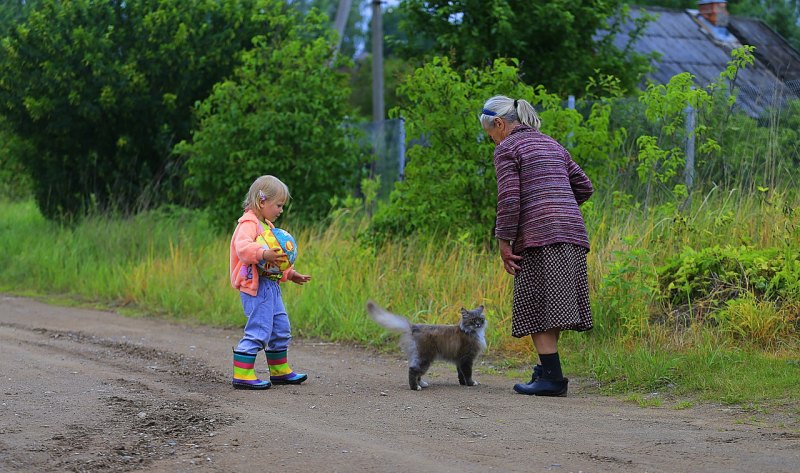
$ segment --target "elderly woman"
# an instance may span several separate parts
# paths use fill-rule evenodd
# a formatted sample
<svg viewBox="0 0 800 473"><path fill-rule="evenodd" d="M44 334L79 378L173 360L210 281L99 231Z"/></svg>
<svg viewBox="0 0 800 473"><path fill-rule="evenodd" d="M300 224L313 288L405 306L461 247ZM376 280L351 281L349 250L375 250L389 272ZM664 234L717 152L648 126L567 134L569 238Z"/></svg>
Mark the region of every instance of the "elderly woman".
<svg viewBox="0 0 800 473"><path fill-rule="evenodd" d="M588 200L594 191L591 182L564 147L555 140L539 131L540 120L531 104L523 99L516 100L503 96L495 96L486 101L480 116L481 125L496 145L494 155L498 192L497 212L495 232L505 270L514 277L512 320L512 336L519 338L530 335L539 358L530 382L515 384L513 389L520 394L547 396L565 396L569 380L563 376L558 351L558 340L562 330L587 331L593 326L589 300L586 255L589 250L589 240L579 205Z"/></svg>

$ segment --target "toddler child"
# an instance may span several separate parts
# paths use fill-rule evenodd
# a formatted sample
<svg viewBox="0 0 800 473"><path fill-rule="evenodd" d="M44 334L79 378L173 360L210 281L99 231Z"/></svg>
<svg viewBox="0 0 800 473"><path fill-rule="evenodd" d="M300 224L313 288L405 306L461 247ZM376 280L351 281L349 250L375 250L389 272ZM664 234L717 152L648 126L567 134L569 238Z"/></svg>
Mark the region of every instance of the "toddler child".
<svg viewBox="0 0 800 473"><path fill-rule="evenodd" d="M286 262L287 256L272 249L265 249L255 240L265 229L264 225L274 228L273 222L280 216L286 203L290 197L288 187L275 176L265 175L256 179L251 186L243 203L244 213L239 219L230 243L230 272L232 286L239 290L244 312L247 318L243 337L233 351L234 374L232 380L233 387L239 389L268 389L273 384L300 384L308 378L306 374L293 372L287 361L287 350L291 337L290 324L282 299L279 283L289 280L301 286L312 278L295 271L293 266L277 275L264 273L256 265L261 261L266 261L268 266L276 266ZM270 381L257 379L254 367L257 354L261 349L265 350L270 376Z"/></svg>

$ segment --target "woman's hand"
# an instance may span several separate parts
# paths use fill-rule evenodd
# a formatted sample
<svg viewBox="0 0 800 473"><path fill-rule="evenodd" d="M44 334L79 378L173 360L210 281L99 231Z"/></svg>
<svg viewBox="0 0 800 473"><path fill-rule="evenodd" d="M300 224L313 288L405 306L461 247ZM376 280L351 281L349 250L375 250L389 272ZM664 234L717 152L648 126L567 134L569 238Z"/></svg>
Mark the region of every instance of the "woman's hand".
<svg viewBox="0 0 800 473"><path fill-rule="evenodd" d="M306 275L293 271L293 272L288 279L293 282L299 285L302 285L309 281L310 281L311 277L310 275Z"/></svg>
<svg viewBox="0 0 800 473"><path fill-rule="evenodd" d="M505 271L513 276L521 267L515 262L522 260L522 256L513 254L513 248L510 242L506 240L499 240L500 255L503 261Z"/></svg>

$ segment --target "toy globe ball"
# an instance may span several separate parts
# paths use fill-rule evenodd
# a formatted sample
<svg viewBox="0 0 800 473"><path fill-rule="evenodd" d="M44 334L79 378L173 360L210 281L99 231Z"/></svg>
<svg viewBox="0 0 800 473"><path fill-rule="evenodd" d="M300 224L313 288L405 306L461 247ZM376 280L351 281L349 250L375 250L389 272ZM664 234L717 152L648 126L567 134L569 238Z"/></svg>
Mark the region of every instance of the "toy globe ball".
<svg viewBox="0 0 800 473"><path fill-rule="evenodd" d="M280 253L287 255L287 261L281 262L279 266L272 265L263 260L258 263L258 267L268 275L280 275L294 264L298 255L296 242L292 235L284 230L277 228L268 228L256 238L256 242L260 244L263 249L273 249Z"/></svg>

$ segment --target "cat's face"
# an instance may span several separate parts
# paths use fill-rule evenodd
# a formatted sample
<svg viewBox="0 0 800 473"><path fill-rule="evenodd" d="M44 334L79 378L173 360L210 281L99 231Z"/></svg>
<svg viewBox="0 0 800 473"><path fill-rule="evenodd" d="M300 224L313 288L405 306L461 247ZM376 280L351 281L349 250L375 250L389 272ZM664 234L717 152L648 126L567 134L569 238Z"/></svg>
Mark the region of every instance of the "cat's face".
<svg viewBox="0 0 800 473"><path fill-rule="evenodd" d="M462 318L460 324L463 330L468 331L476 331L485 327L486 321L485 317L483 313L484 308L482 305L472 310L461 309Z"/></svg>

